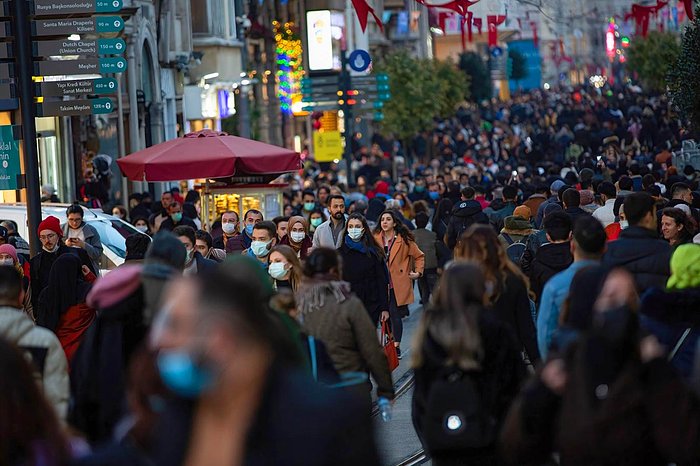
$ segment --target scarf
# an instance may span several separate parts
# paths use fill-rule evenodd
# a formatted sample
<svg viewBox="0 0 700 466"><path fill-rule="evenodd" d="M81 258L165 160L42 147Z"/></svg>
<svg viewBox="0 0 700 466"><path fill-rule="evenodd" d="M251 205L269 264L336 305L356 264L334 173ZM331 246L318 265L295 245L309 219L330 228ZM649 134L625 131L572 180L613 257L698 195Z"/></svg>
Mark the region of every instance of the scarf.
<svg viewBox="0 0 700 466"><path fill-rule="evenodd" d="M297 292L297 307L299 314L299 319L303 322L304 316L323 307L328 303L342 303L350 297L350 284L344 281L339 281L336 277L332 277L323 275L305 279Z"/></svg>
<svg viewBox="0 0 700 466"><path fill-rule="evenodd" d="M345 244L349 249L360 252L364 254L368 253L367 252L367 248L365 244L363 242L359 241L353 241L350 237L346 235L345 238Z"/></svg>

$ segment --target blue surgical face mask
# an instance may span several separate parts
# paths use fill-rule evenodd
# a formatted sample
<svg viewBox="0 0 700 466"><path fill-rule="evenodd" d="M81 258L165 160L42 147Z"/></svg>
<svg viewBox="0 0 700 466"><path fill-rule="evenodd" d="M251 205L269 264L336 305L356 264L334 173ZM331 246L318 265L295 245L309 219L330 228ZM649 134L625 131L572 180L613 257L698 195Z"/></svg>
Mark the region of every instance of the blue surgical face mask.
<svg viewBox="0 0 700 466"><path fill-rule="evenodd" d="M308 211L308 212L312 211L315 207L316 206L315 202L307 202L305 203L304 204L304 210Z"/></svg>
<svg viewBox="0 0 700 466"><path fill-rule="evenodd" d="M430 192L429 195L432 200L437 200L441 197L440 196L439 192Z"/></svg>
<svg viewBox="0 0 700 466"><path fill-rule="evenodd" d="M214 385L215 379L214 374L208 369L201 364L195 363L192 357L188 352L181 350L164 351L159 352L157 359L157 365L161 378L164 383L171 391L180 396L187 398L196 398L209 389Z"/></svg>
<svg viewBox="0 0 700 466"><path fill-rule="evenodd" d="M270 250L268 248L270 241L266 242L262 241L252 241L251 245L251 249L253 253L256 257L264 257L268 255Z"/></svg>
<svg viewBox="0 0 700 466"><path fill-rule="evenodd" d="M245 228L246 232L248 235L252 235L254 227L254 225L252 224L247 224Z"/></svg>
<svg viewBox="0 0 700 466"><path fill-rule="evenodd" d="M420 193L425 191L425 187L423 186L416 186L414 189L415 192Z"/></svg>

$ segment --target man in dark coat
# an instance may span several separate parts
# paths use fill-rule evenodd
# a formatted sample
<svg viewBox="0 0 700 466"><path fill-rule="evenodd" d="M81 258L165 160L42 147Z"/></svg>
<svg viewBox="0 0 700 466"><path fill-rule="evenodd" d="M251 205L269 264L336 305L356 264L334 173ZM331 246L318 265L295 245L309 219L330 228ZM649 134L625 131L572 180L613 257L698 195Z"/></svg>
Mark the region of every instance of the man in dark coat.
<svg viewBox="0 0 700 466"><path fill-rule="evenodd" d="M195 249L196 241L196 232L193 228L183 225L177 227L173 230L173 234L183 243L187 252L187 256L185 264L184 273L185 276L197 274L201 273L205 273L216 267L216 262L212 260L204 258L200 252Z"/></svg>
<svg viewBox="0 0 700 466"><path fill-rule="evenodd" d="M160 230L167 231L171 231L180 226L188 226L192 228L196 231L197 227L193 220L185 216L182 211L182 206L178 201L173 201L168 208L169 217L162 222L160 226Z"/></svg>
<svg viewBox="0 0 700 466"><path fill-rule="evenodd" d="M572 225L575 224L577 219L581 217L591 215L580 207L581 197L579 191L573 188L569 188L563 193L562 198L565 213L571 218Z"/></svg>
<svg viewBox="0 0 700 466"><path fill-rule="evenodd" d="M658 239L656 210L655 201L650 195L644 192L627 195L624 202L624 213L630 226L621 232L618 240L610 243L608 249L603 258L603 265L610 267L623 267L633 274L639 293L653 286L664 288L670 273L670 260L672 253L672 247L665 241Z"/></svg>
<svg viewBox="0 0 700 466"><path fill-rule="evenodd" d="M570 243L572 231L572 223L570 218L565 212L555 212L545 217L543 224L548 242L540 246L535 253L531 261L523 260L522 265L523 271L529 276L531 289L536 295L538 304L544 286L549 279L557 273L569 267L573 261L573 256L570 249Z"/></svg>
<svg viewBox="0 0 700 466"><path fill-rule="evenodd" d="M454 249L457 241L463 232L467 230L474 223L489 224L489 219L483 211L480 203L474 199L475 194L475 190L469 186L461 190L461 202L455 206L448 225L445 241L449 249Z"/></svg>

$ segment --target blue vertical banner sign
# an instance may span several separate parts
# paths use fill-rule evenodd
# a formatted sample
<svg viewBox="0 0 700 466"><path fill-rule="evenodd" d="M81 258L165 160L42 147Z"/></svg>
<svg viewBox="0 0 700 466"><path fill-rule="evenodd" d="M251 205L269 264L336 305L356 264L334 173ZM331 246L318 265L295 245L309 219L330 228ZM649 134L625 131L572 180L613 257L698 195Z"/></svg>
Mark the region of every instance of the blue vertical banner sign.
<svg viewBox="0 0 700 466"><path fill-rule="evenodd" d="M0 126L0 190L14 190L18 189L18 179L21 172L20 163L19 141L14 136L12 125Z"/></svg>
<svg viewBox="0 0 700 466"><path fill-rule="evenodd" d="M515 92L519 89L525 91L533 89L538 89L541 85L542 76L541 63L541 57L538 49L533 40L517 40L508 42L508 51L515 50L521 53L525 59L527 72L526 78L518 81L510 80L509 85L511 92Z"/></svg>

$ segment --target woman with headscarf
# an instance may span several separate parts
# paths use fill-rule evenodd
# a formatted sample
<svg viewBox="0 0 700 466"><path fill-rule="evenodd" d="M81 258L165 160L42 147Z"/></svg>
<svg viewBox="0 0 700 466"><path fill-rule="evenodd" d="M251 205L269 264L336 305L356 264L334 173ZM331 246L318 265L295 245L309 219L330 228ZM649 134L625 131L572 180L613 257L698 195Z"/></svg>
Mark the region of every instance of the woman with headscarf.
<svg viewBox="0 0 700 466"><path fill-rule="evenodd" d="M279 241L279 245L286 245L292 248L300 260L304 261L308 255L309 251L312 246L312 239L309 234L309 226L307 220L302 216L291 216L288 222L287 234Z"/></svg>
<svg viewBox="0 0 700 466"><path fill-rule="evenodd" d="M79 346L83 336L95 317L95 310L86 304L86 298L96 277L87 267L82 265L78 257L71 254L65 254L58 257L51 268L47 287L41 293L39 299L39 308L36 316L38 325L48 328L56 333L70 363L73 355Z"/></svg>
<svg viewBox="0 0 700 466"><path fill-rule="evenodd" d="M663 349L654 336L641 337L635 308L637 304L635 284L631 275L623 269L614 269L608 274L591 309L591 329L582 333L563 356L550 359L521 393L520 398L513 404L501 436L503 458L510 464L546 464L554 451L558 452L561 464L578 466L632 464L638 465L694 464L700 456L700 401L669 363Z"/></svg>

